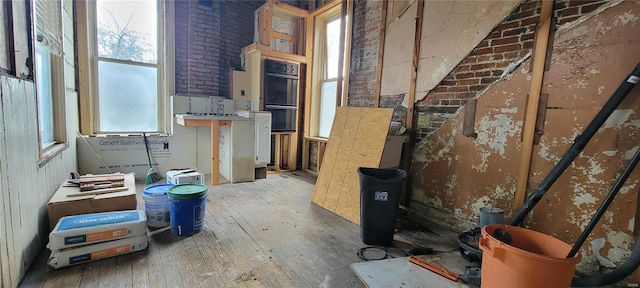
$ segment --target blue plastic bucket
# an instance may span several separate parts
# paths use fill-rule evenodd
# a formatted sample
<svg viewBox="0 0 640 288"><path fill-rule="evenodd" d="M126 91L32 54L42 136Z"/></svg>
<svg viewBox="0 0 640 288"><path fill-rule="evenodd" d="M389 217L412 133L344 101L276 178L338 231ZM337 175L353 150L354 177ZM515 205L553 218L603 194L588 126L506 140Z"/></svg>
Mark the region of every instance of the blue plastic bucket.
<svg viewBox="0 0 640 288"><path fill-rule="evenodd" d="M168 192L171 187L175 185L171 184L159 184L145 187L143 193L143 199L145 203L145 212L147 220L147 226L153 228L162 228L170 225L170 217Z"/></svg>
<svg viewBox="0 0 640 288"><path fill-rule="evenodd" d="M198 233L202 231L204 226L207 192L207 187L199 184L185 184L171 187L168 192L171 223L171 233L178 236L190 236Z"/></svg>

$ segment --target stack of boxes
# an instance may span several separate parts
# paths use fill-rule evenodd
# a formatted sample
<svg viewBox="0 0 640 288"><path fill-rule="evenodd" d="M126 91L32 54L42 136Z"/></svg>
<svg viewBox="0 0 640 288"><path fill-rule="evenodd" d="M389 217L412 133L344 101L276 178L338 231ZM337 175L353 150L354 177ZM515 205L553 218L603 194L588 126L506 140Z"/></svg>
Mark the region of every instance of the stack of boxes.
<svg viewBox="0 0 640 288"><path fill-rule="evenodd" d="M55 227L49 236L49 243L47 247L52 251L48 261L49 266L57 269L62 267L120 255L146 249L148 244L145 212L138 210L129 210L127 211L119 211L67 216L60 218Z"/></svg>

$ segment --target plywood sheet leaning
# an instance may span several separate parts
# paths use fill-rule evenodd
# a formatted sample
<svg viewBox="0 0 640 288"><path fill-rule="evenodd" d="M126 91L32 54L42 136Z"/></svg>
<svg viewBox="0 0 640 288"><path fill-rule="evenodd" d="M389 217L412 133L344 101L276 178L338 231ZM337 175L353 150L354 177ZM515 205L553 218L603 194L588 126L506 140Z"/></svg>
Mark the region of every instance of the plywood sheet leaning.
<svg viewBox="0 0 640 288"><path fill-rule="evenodd" d="M379 167L389 127L393 113L393 109L387 108L338 107L334 120L313 195L312 202L317 204L326 209L357 224L360 224L360 192L359 177L357 171L357 167Z"/></svg>

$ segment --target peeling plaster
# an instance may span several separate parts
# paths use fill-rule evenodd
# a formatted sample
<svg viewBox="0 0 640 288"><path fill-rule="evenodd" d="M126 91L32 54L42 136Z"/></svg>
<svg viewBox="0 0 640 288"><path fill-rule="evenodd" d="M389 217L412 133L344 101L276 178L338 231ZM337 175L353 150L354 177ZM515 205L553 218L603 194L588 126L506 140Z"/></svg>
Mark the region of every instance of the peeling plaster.
<svg viewBox="0 0 640 288"><path fill-rule="evenodd" d="M635 146L635 147L629 150L625 151L624 158L626 160L631 160L633 156L640 147L640 146Z"/></svg>
<svg viewBox="0 0 640 288"><path fill-rule="evenodd" d="M457 185L457 174L447 175L448 180L445 186L447 196L452 197L453 193L454 192Z"/></svg>
<svg viewBox="0 0 640 288"><path fill-rule="evenodd" d="M581 205L586 204L594 204L596 203L596 199L592 194L583 192L579 194L572 197L573 203L576 207L580 208Z"/></svg>
<svg viewBox="0 0 640 288"><path fill-rule="evenodd" d="M607 225L606 229L607 231L606 233L608 242L612 245L607 254L608 260L610 260L617 263L622 262L625 258L629 256L630 252L630 246L635 242L632 236L628 234L618 231L612 231Z"/></svg>
<svg viewBox="0 0 640 288"><path fill-rule="evenodd" d="M476 145L485 145L499 154L504 158L505 156L505 148L508 141L508 137L512 137L516 135L521 131L522 121L513 121L513 119L503 114L499 114L492 117L489 115L484 115L481 119L478 125L478 136L476 140Z"/></svg>
<svg viewBox="0 0 640 288"><path fill-rule="evenodd" d="M627 227L630 232L633 232L635 227L635 217L630 219L629 218L628 226L629 227Z"/></svg>
<svg viewBox="0 0 640 288"><path fill-rule="evenodd" d="M580 88L585 89L588 84L589 83L581 79L578 79L577 82L577 88Z"/></svg>
<svg viewBox="0 0 640 288"><path fill-rule="evenodd" d="M451 71L450 66L451 64L449 58L445 57L438 67L432 74L431 77L434 82L438 82L440 78L441 79L442 79Z"/></svg>
<svg viewBox="0 0 640 288"><path fill-rule="evenodd" d="M479 212L480 208L487 207L493 207L494 203L490 197L485 195L480 198L478 198L475 202L470 205L472 215L475 217L479 217Z"/></svg>
<svg viewBox="0 0 640 288"><path fill-rule="evenodd" d="M590 221L591 219L590 215L585 214L581 209L577 211L581 214L577 215L574 211L568 212L569 219L567 221L572 224L576 226L579 231L582 231L587 225Z"/></svg>
<svg viewBox="0 0 640 288"><path fill-rule="evenodd" d="M612 262L605 258L600 255L600 251L604 246L605 242L605 238L599 238L595 239L590 242L591 246L591 251L597 260L599 264L599 265L610 268L614 268L616 267Z"/></svg>
<svg viewBox="0 0 640 288"><path fill-rule="evenodd" d="M640 180L636 180L632 183L628 183L624 186L620 188L619 193L619 194L624 195L628 193L633 191L634 193L636 190L639 183L640 185Z"/></svg>
<svg viewBox="0 0 640 288"><path fill-rule="evenodd" d="M451 133L447 133L438 137L433 142L432 138L428 138L424 141L414 150L413 157L417 163L418 162L429 163L444 159L448 161L448 165L451 165L453 158L450 152L454 148L455 144L455 136L458 132L458 128L452 128ZM437 151L437 153L432 153L432 151Z"/></svg>
<svg viewBox="0 0 640 288"><path fill-rule="evenodd" d="M598 89L598 95L602 95L604 88L604 86L599 86Z"/></svg>
<svg viewBox="0 0 640 288"><path fill-rule="evenodd" d="M507 114L505 113L510 113L514 114L517 113L518 109L518 107L514 107L510 108L501 108L501 112Z"/></svg>
<svg viewBox="0 0 640 288"><path fill-rule="evenodd" d="M616 16L613 24L616 26L622 25L625 26L632 22L636 22L639 18L632 13L632 10L628 10L630 11L627 11L622 14ZM631 27L635 27L635 23L633 23Z"/></svg>
<svg viewBox="0 0 640 288"><path fill-rule="evenodd" d="M617 153L617 151L603 151L602 154L604 154L604 155L612 157L616 155Z"/></svg>
<svg viewBox="0 0 640 288"><path fill-rule="evenodd" d="M632 114L636 114L635 113L632 109L618 109L620 110L615 110L605 122L603 125L603 128L618 128L622 126L629 118Z"/></svg>

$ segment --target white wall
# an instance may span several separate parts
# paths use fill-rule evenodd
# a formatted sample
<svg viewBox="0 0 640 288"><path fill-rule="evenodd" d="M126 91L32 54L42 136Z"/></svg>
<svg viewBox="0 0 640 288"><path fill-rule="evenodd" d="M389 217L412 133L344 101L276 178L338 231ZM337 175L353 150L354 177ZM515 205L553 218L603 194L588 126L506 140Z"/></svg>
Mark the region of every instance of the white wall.
<svg viewBox="0 0 640 288"><path fill-rule="evenodd" d="M39 165L37 110L34 82L7 76L0 76L0 157L0 269L2 273L2 287L16 287L22 277L48 239L48 223L46 204L60 184L68 177L68 173L77 169L76 160L76 147L73 135L78 128L77 94L75 88L73 34L68 32L72 30L72 1L64 2L65 47L66 125L69 147L43 165ZM24 5L25 2L13 1L13 5Z"/></svg>

